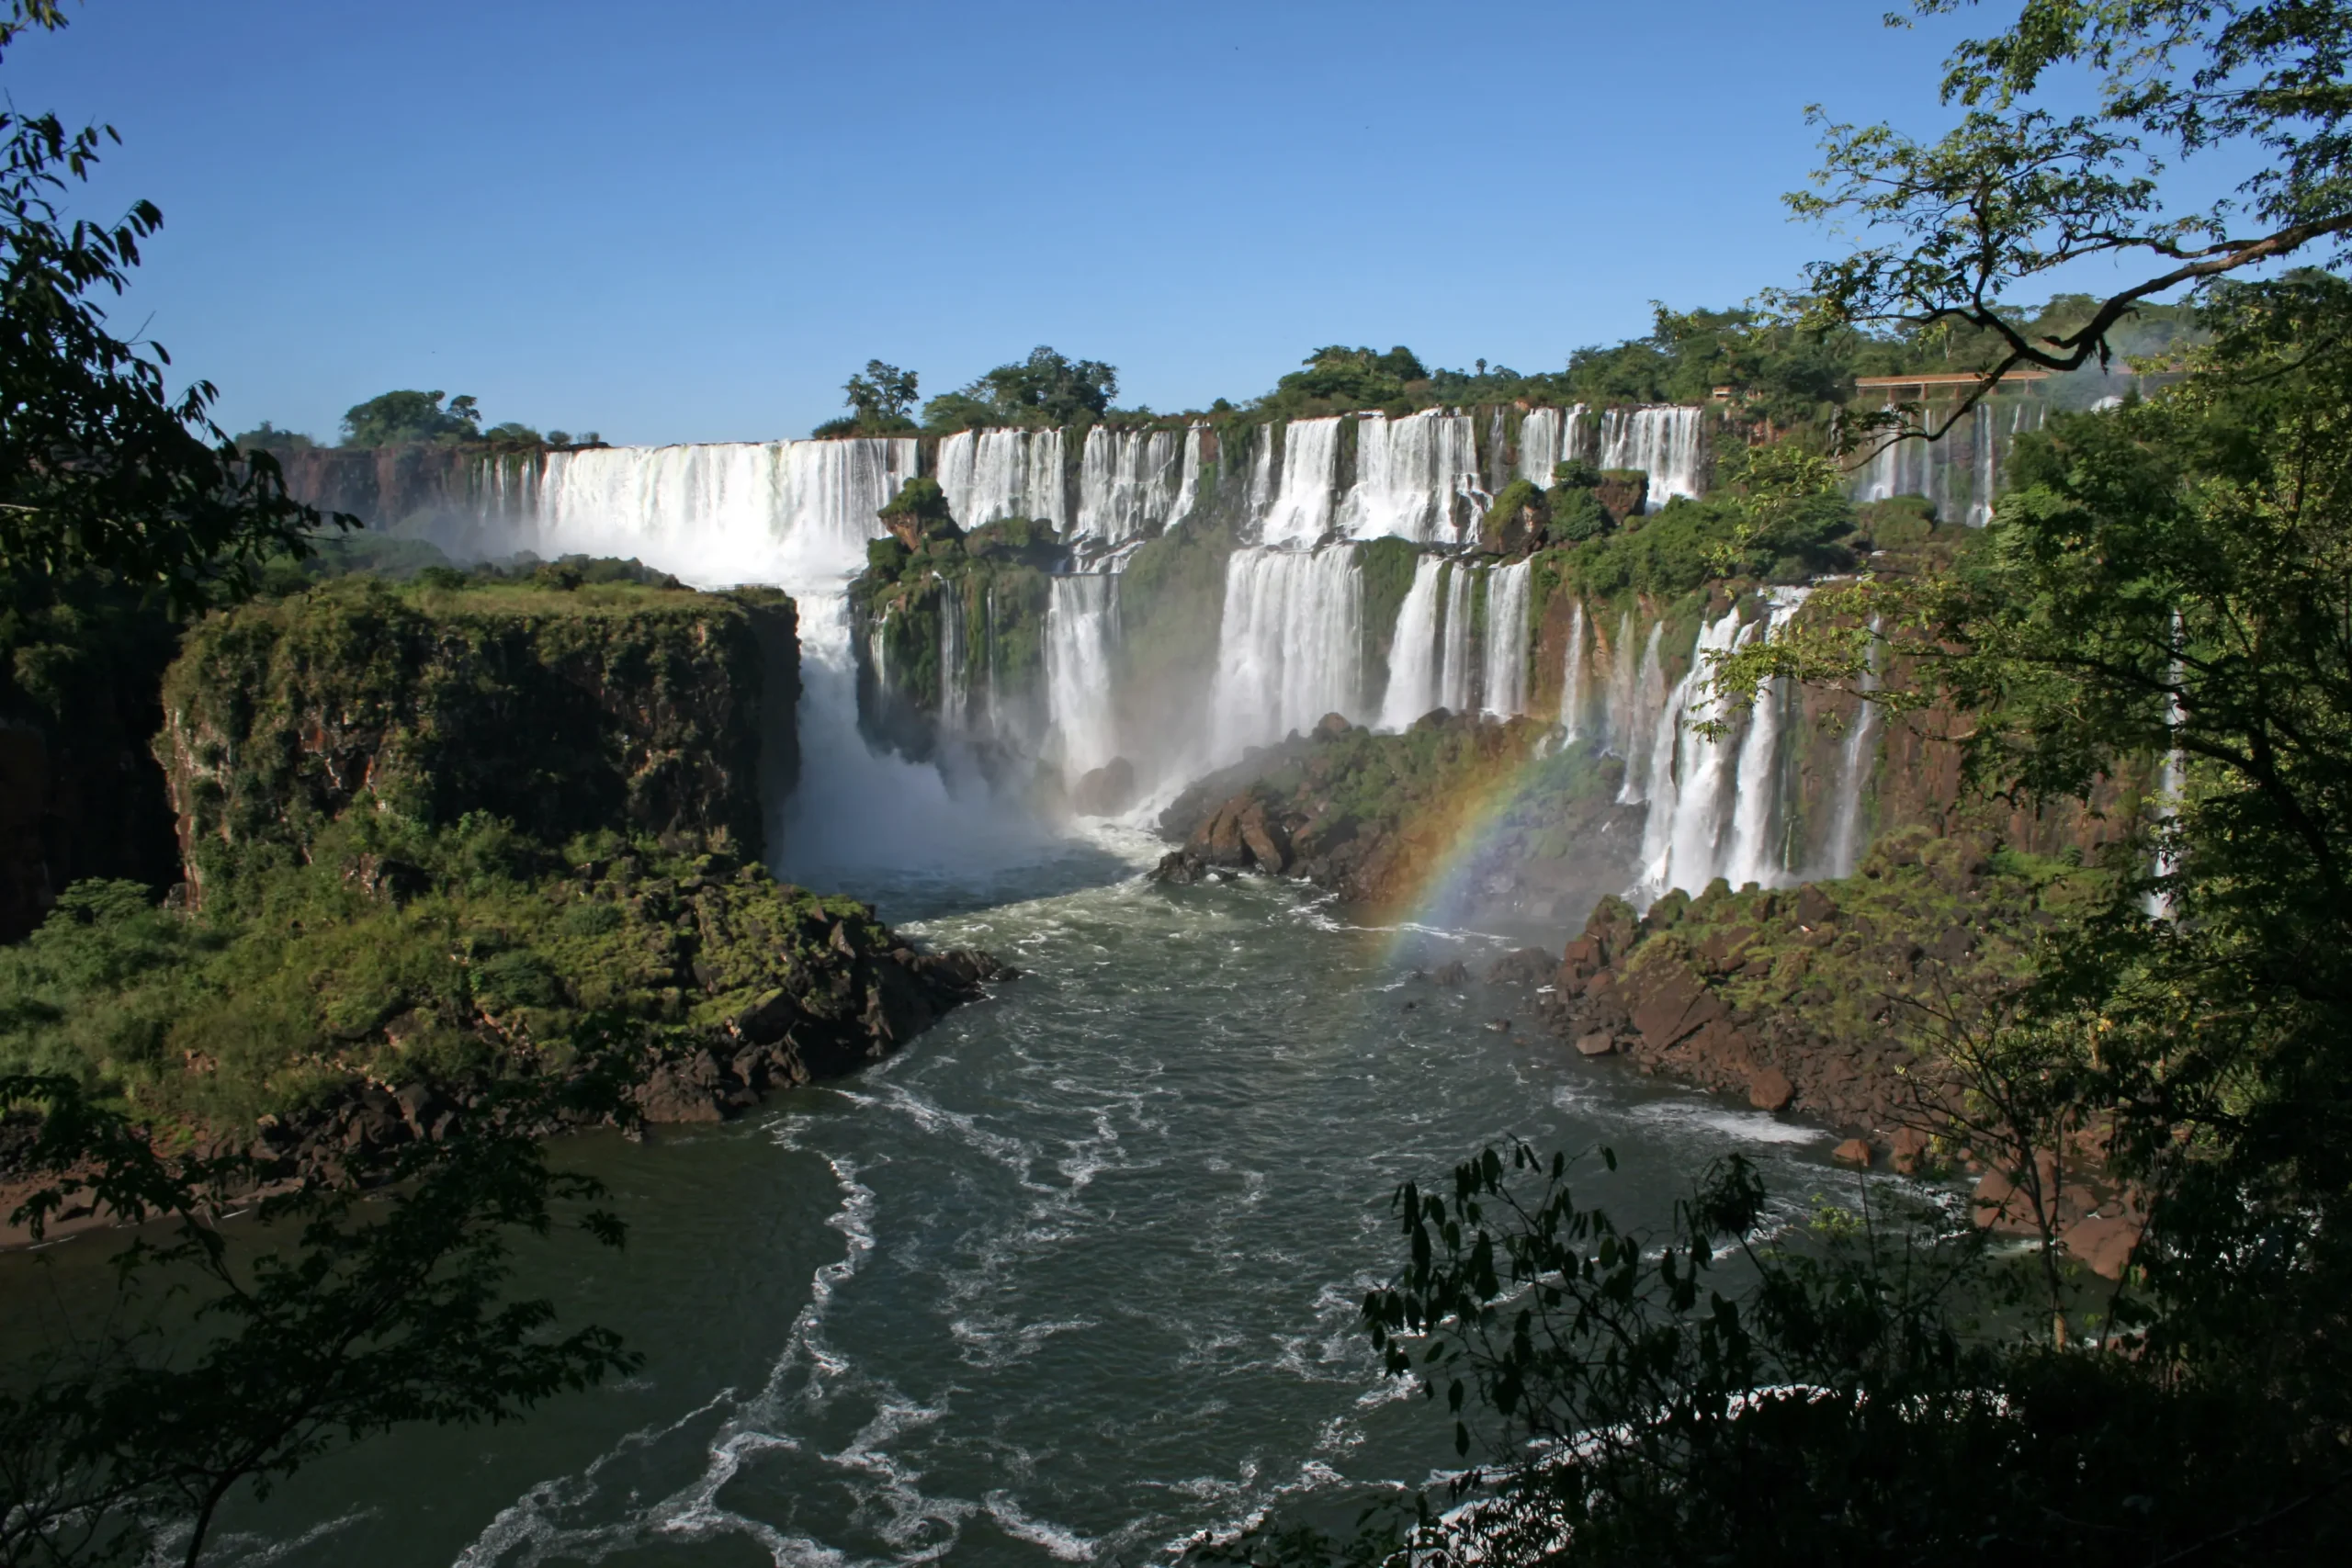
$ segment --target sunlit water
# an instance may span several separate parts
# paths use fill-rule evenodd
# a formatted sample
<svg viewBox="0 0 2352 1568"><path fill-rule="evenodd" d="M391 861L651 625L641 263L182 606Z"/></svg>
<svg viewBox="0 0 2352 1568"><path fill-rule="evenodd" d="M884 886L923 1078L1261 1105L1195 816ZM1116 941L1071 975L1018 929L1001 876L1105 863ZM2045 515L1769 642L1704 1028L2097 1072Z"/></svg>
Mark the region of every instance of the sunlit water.
<svg viewBox="0 0 2352 1568"><path fill-rule="evenodd" d="M1144 1562L1273 1506L1385 1481L1421 1482L1453 1458L1444 1419L1381 1378L1354 1322L1363 1292L1396 1264L1389 1191L1509 1134L1547 1148L1611 1145L1623 1166L1587 1189L1625 1218L1657 1217L1713 1156L1736 1146L1758 1157L1787 1201L1852 1182L1823 1164L1824 1134L1647 1081L1615 1062L1586 1062L1533 1029L1517 992L1441 988L1412 975L1458 957L1478 971L1503 945L1473 934L1363 929L1296 886L1256 880L1170 890L1140 880L1141 842L1107 841L1006 879L1018 900L912 920L931 942L986 946L1025 973L862 1078L783 1097L743 1122L631 1145L573 1139L566 1153L612 1181L633 1235L623 1255L561 1244L529 1258L527 1283L622 1331L649 1359L641 1373L499 1429L406 1431L313 1466L266 1504L234 1511L227 1561L313 1565ZM926 912L883 891L886 918Z"/></svg>

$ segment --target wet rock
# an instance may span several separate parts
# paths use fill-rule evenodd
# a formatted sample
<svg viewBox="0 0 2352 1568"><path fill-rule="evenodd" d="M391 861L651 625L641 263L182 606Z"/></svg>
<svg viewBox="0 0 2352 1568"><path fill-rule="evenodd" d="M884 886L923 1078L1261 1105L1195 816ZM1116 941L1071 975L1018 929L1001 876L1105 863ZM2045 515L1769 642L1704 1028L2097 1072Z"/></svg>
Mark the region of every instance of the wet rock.
<svg viewBox="0 0 2352 1568"><path fill-rule="evenodd" d="M1607 1030L1596 1030L1581 1035L1576 1040L1574 1049L1584 1057L1597 1057L1611 1054L1615 1048L1614 1036Z"/></svg>
<svg viewBox="0 0 2352 1568"><path fill-rule="evenodd" d="M1758 1070L1748 1080L1748 1096L1750 1104L1757 1110L1775 1112L1784 1110L1794 1098L1794 1086L1787 1075L1777 1067L1766 1066Z"/></svg>
<svg viewBox="0 0 2352 1568"><path fill-rule="evenodd" d="M1134 802L1136 792L1136 774L1131 761L1121 756L1082 775L1071 792L1072 810L1082 816L1114 816L1127 809Z"/></svg>
<svg viewBox="0 0 2352 1568"><path fill-rule="evenodd" d="M1860 1137L1850 1137L1838 1144L1832 1152L1832 1158L1839 1162L1867 1168L1874 1162L1876 1150L1868 1140Z"/></svg>
<svg viewBox="0 0 2352 1568"><path fill-rule="evenodd" d="M1334 712L1324 716L1314 728L1313 734L1314 739L1326 741L1337 739L1347 734L1354 728L1343 715Z"/></svg>
<svg viewBox="0 0 2352 1568"><path fill-rule="evenodd" d="M1466 964L1457 959L1441 966L1430 976L1433 983L1441 987L1451 988L1459 988L1468 984L1470 976Z"/></svg>
<svg viewBox="0 0 2352 1568"><path fill-rule="evenodd" d="M1489 983L1535 987L1552 980L1557 966L1549 953L1540 949L1523 948L1505 955L1489 966L1484 978Z"/></svg>
<svg viewBox="0 0 2352 1568"><path fill-rule="evenodd" d="M2123 1214L2097 1215L2079 1221L2060 1234L2069 1254L2099 1276L2111 1280L2120 1280L2143 1230L2138 1222Z"/></svg>
<svg viewBox="0 0 2352 1568"><path fill-rule="evenodd" d="M1924 1131L1915 1127L1904 1127L1896 1130L1891 1140L1890 1159L1891 1168L1901 1174L1914 1174L1924 1165L1931 1142L1929 1135Z"/></svg>
<svg viewBox="0 0 2352 1568"><path fill-rule="evenodd" d="M1258 868L1271 874L1281 874L1289 867L1291 857L1287 837L1278 824L1272 820L1262 804L1253 801L1241 814L1237 826L1242 844Z"/></svg>

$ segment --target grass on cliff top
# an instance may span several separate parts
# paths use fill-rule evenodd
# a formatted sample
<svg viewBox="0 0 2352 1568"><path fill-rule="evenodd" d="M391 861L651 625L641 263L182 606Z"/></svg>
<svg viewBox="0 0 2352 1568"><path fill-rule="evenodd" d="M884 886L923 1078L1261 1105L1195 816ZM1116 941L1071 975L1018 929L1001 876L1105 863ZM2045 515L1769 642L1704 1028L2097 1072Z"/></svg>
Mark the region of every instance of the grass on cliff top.
<svg viewBox="0 0 2352 1568"><path fill-rule="evenodd" d="M440 830L366 817L328 828L310 862L251 869L195 917L153 906L135 883L77 883L28 940L0 951L0 1072L62 1072L150 1120L230 1128L331 1098L362 1079L386 1085L458 1078L506 1064L562 1067L583 1032L621 1026L647 1032L719 1022L772 988L804 996L827 971L819 954L840 922L861 947L879 934L869 908L848 898L820 898L725 857L677 855L606 831L551 852L493 818L473 817Z"/></svg>

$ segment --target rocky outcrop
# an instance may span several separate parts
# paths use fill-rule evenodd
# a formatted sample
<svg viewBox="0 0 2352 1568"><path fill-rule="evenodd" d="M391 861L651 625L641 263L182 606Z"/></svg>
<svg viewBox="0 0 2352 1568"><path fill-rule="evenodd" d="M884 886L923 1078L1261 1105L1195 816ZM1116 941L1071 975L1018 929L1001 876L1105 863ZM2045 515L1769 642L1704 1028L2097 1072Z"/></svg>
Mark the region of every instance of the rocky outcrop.
<svg viewBox="0 0 2352 1568"><path fill-rule="evenodd" d="M1503 722L1439 710L1400 734L1380 735L1329 715L1309 735L1268 750L1189 787L1159 819L1162 831L1183 841L1157 869L1159 881L1181 884L1247 871L1301 878L1360 904L1394 908L1442 897L1453 913L1515 913L1539 919L1570 917L1632 879L1642 808L1617 806L1618 763L1582 747L1547 752L1549 728L1523 718Z"/></svg>
<svg viewBox="0 0 2352 1568"><path fill-rule="evenodd" d="M569 589L535 582L401 588L356 578L209 617L193 628L164 682L164 729L154 747L165 768L192 902L200 902L206 879L259 843L302 849L317 827L362 807L434 824L485 811L550 844L597 828L702 836L756 856L763 847L762 771L789 766L791 751L763 738L791 735L797 690L791 601L770 590L720 596L625 582Z"/></svg>

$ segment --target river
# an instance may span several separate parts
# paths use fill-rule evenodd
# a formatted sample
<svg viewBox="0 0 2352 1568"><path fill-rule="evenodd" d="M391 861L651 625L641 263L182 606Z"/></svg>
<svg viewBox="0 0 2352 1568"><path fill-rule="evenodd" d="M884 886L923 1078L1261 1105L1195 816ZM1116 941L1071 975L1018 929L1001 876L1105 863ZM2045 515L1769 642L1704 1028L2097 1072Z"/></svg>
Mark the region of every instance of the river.
<svg viewBox="0 0 2352 1568"><path fill-rule="evenodd" d="M232 1511L221 1562L346 1568L401 1565L1140 1562L1295 1499L1340 1498L1363 1483L1423 1481L1453 1459L1444 1416L1381 1377L1354 1323L1361 1297L1399 1258L1386 1200L1399 1179L1442 1173L1486 1143L1516 1134L1544 1148L1613 1147L1621 1168L1588 1178L1586 1195L1623 1218L1657 1218L1715 1154L1744 1148L1790 1203L1856 1179L1827 1166L1826 1134L1580 1058L1533 1028L1524 993L1419 976L1457 958L1476 973L1510 944L1471 932L1361 926L1306 887L1262 879L1167 889L1139 875L1158 844L1114 832L992 874L993 886L881 887L881 911L933 942L986 946L1024 973L862 1077L782 1096L736 1124L662 1133L643 1146L582 1136L564 1153L610 1181L632 1236L623 1254L560 1242L526 1255L524 1283L620 1330L648 1359L641 1372L500 1428L401 1431L313 1465L268 1500Z"/></svg>

